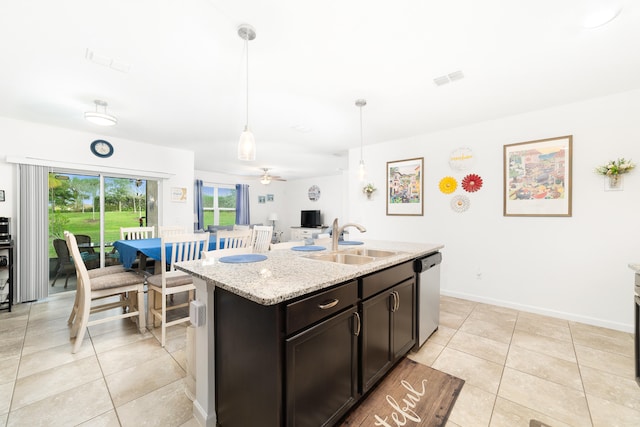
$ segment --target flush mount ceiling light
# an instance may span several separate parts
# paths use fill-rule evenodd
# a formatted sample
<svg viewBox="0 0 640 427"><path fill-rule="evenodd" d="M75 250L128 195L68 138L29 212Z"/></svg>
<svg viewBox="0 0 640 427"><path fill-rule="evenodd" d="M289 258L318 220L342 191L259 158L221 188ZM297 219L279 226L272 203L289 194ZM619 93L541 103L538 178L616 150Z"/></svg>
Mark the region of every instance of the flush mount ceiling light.
<svg viewBox="0 0 640 427"><path fill-rule="evenodd" d="M104 101L100 100L95 100L95 111L91 112L90 111L83 113L86 120L97 125L104 126L112 126L117 124L117 119L115 116L108 114L106 109L108 104ZM99 112L99 107L102 107L103 112Z"/></svg>
<svg viewBox="0 0 640 427"><path fill-rule="evenodd" d="M366 99L359 99L355 101L355 105L360 108L360 129L361 149L361 153L358 172L359 180L363 181L365 177L365 166L363 158L363 138L362 115L362 107L366 106Z"/></svg>
<svg viewBox="0 0 640 427"><path fill-rule="evenodd" d="M239 36L245 41L246 61L246 118L245 127L240 137L238 145L238 160L254 161L256 157L256 147L254 135L248 128L249 108L249 64L248 41L256 39L256 33L254 28L247 24L243 24L239 26L237 31Z"/></svg>

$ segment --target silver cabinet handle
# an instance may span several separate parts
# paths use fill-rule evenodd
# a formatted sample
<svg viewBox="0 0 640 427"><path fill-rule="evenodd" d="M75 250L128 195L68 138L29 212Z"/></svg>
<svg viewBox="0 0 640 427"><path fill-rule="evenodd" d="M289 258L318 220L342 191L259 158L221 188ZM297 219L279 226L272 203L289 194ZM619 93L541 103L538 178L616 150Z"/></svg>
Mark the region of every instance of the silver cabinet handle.
<svg viewBox="0 0 640 427"><path fill-rule="evenodd" d="M394 312L398 310L400 305L400 297L398 292L397 291L392 291L391 294L392 298L393 296L392 308L391 306L391 311Z"/></svg>
<svg viewBox="0 0 640 427"><path fill-rule="evenodd" d="M319 307L322 311L323 310L329 309L334 307L339 303L339 299L335 299L331 301L330 301L320 304L318 304L318 309Z"/></svg>
<svg viewBox="0 0 640 427"><path fill-rule="evenodd" d="M360 317L358 312L354 312L355 322L355 329L354 334L355 336L359 336L361 329L361 322Z"/></svg>

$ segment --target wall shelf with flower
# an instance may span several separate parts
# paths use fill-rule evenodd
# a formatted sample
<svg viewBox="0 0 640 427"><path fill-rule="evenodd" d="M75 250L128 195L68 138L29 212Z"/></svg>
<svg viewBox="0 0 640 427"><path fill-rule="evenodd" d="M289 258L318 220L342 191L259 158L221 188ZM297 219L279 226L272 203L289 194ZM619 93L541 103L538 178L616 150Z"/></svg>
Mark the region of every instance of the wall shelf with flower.
<svg viewBox="0 0 640 427"><path fill-rule="evenodd" d="M635 168L635 164L630 159L628 160L624 158L618 158L620 159L610 161L605 164L595 168L596 173L604 176L604 187L605 191L619 191L623 190L623 180L624 174L631 172Z"/></svg>
<svg viewBox="0 0 640 427"><path fill-rule="evenodd" d="M377 190L373 184L369 183L368 184L364 186L362 190L365 195L366 195L367 199L370 199L374 191L375 192Z"/></svg>

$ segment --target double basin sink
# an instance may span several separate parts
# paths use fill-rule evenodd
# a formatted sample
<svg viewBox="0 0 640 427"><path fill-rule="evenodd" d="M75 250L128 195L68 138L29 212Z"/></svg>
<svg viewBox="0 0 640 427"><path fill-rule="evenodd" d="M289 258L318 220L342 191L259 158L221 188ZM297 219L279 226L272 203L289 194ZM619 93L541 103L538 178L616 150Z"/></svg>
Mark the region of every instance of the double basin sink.
<svg viewBox="0 0 640 427"><path fill-rule="evenodd" d="M304 257L314 260L332 262L342 264L359 265L368 263L376 260L377 259L396 255L400 252L373 249L363 248L352 248L354 249L339 250L341 251L309 255Z"/></svg>

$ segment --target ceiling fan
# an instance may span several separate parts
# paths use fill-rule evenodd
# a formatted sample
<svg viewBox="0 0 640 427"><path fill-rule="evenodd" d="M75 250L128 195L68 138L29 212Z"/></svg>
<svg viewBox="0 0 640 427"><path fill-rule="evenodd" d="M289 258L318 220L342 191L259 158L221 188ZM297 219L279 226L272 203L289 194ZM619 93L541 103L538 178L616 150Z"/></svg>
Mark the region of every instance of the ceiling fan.
<svg viewBox="0 0 640 427"><path fill-rule="evenodd" d="M263 168L261 169L265 172L263 174L260 178L260 182L265 185L268 185L272 180L277 181L285 181L287 180L280 178L282 177L276 176L271 175L267 172L271 169L267 168Z"/></svg>

